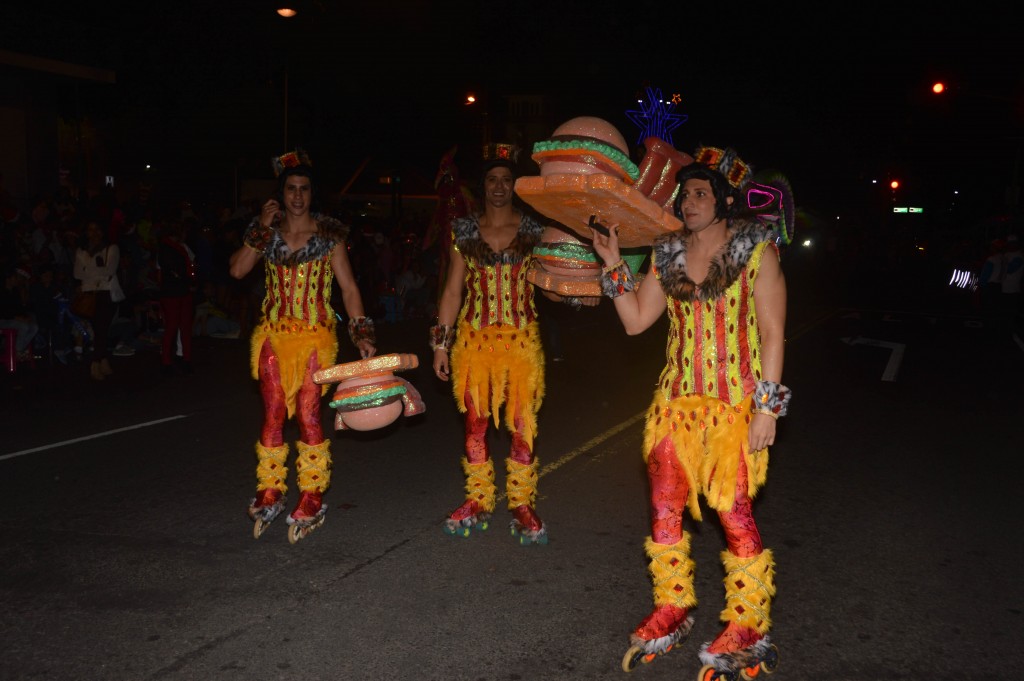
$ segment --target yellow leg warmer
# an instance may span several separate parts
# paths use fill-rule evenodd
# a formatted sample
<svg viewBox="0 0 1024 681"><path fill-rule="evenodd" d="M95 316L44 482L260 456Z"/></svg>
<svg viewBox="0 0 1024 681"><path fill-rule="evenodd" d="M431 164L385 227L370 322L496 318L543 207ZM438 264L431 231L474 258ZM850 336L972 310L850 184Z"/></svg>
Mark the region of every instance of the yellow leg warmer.
<svg viewBox="0 0 1024 681"><path fill-rule="evenodd" d="M506 487L509 511L525 504L533 509L537 491L539 462L535 457L531 464L523 464L511 458L506 459L507 469Z"/></svg>
<svg viewBox="0 0 1024 681"><path fill-rule="evenodd" d="M309 445L301 441L297 442L298 454L296 464L299 491L316 491L322 493L326 491L330 484L332 460L330 450L330 440L325 440L321 443L316 445Z"/></svg>
<svg viewBox="0 0 1024 681"><path fill-rule="evenodd" d="M724 580L726 595L726 606L720 615L722 622L734 622L764 635L770 628L770 602L776 591L774 581L775 567L772 552L766 549L756 556L741 558L727 551L722 551L721 558L727 574Z"/></svg>
<svg viewBox="0 0 1024 681"><path fill-rule="evenodd" d="M690 535L684 532L681 540L673 545L660 544L653 541L652 537L646 538L645 551L650 560L648 568L652 581L655 606L670 605L685 609L693 608L698 603L693 588L695 564L689 556L690 548Z"/></svg>
<svg viewBox="0 0 1024 681"><path fill-rule="evenodd" d="M270 488L275 488L283 493L287 492L286 480L288 472L286 465L289 449L287 443L277 447L266 447L257 441L255 448L258 459L256 474L258 482L256 491L260 491Z"/></svg>
<svg viewBox="0 0 1024 681"><path fill-rule="evenodd" d="M493 462L490 458L481 463L471 463L467 458L463 457L462 464L466 479L465 489L467 499L477 502L481 509L489 513L493 512L495 504L495 495L496 487L494 482L495 472Z"/></svg>

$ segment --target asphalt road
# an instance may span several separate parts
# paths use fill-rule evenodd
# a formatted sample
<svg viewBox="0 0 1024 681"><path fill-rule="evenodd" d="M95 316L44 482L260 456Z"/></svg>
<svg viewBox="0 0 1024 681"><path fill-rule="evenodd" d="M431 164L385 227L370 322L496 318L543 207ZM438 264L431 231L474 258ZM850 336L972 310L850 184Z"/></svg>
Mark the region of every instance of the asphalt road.
<svg viewBox="0 0 1024 681"><path fill-rule="evenodd" d="M550 528L549 545L520 547L507 532L508 513L500 503L489 531L461 540L442 533L441 519L462 500L462 426L448 391L428 370L427 319L379 325L380 352L416 352L422 366L401 374L421 391L428 411L372 433L333 432L334 471L325 526L295 546L288 543L282 517L257 541L244 511L253 491L260 404L255 382L248 377L246 340L199 340L195 375L161 378L155 348L114 360L115 375L103 383L91 382L84 367L46 367L3 376L0 525L0 678L7 680L467 680L624 679L620 664L631 631L652 606L642 546L649 529L641 449L642 418L663 360L664 322L639 337L626 337L607 302L558 319L566 360L550 363L536 449L543 467L538 510ZM779 564L772 636L781 651L777 679L1024 679L1019 484L1021 476L1024 352L1008 338L995 338L962 296L937 289L933 297L910 295L888 307L837 300L797 263L791 279L785 381L794 392L791 415L782 420L766 486L754 504L760 531ZM692 524L698 606L691 640L627 676L640 680L697 678L697 647L717 634L722 599L722 534L712 513ZM509 439L495 435L492 453L503 460ZM331 428L333 414L324 402L324 427ZM346 341L341 361L356 359Z"/></svg>

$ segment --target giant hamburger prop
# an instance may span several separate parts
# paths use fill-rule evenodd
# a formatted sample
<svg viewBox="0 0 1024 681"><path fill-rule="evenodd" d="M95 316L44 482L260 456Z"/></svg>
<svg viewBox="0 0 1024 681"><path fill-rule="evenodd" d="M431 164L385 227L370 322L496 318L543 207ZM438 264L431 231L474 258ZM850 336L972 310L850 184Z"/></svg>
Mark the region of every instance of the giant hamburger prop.
<svg viewBox="0 0 1024 681"><path fill-rule="evenodd" d="M365 431L382 428L394 422L401 415L410 416L425 412L425 406L418 392L410 383L394 375L395 371L411 369L418 367L418 357L412 354L390 354L332 366L314 373L313 380L318 384L338 383L329 406L336 409L335 429Z"/></svg>
<svg viewBox="0 0 1024 681"><path fill-rule="evenodd" d="M625 248L652 245L655 236L681 228L682 224L672 213L671 204L676 192L675 175L680 168L693 162L692 157L676 150L662 140L652 137L645 139L646 155L639 168L630 161L626 141L613 125L600 118L585 116L572 119L559 126L550 139L534 144L532 157L540 167L540 176L519 177L515 186L516 194L540 213L554 220L582 237L589 239L592 219L602 225L619 224L619 245Z"/></svg>
<svg viewBox="0 0 1024 681"><path fill-rule="evenodd" d="M637 274L655 237L681 227L681 223L672 213L672 205L677 189L675 176L679 169L693 161L692 157L676 150L664 141L654 137L645 139L646 155L639 169L629 158L626 141L613 125L600 118L584 116L571 119L557 128L550 139L535 144L532 157L540 166L540 176L519 178L515 187L517 195L539 212L559 223L547 229L534 253L536 266L527 274L530 281L541 288L565 296L600 296L601 264L588 244L593 224L598 228L617 223L622 256Z"/></svg>

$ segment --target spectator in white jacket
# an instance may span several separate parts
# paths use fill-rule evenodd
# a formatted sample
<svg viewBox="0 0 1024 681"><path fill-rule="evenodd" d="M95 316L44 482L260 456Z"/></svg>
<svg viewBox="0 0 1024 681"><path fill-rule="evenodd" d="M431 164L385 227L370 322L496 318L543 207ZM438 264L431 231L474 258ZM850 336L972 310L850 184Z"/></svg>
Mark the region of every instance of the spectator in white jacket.
<svg viewBox="0 0 1024 681"><path fill-rule="evenodd" d="M120 253L118 246L107 242L105 231L96 219L90 219L87 223L85 233L85 242L76 252L74 268L74 276L79 282L79 291L88 295L91 291L95 298L94 312L90 320L94 331L92 359L90 371L93 379L102 380L113 373L108 357L108 332L113 319L114 307L111 297L111 287L120 285L116 281Z"/></svg>

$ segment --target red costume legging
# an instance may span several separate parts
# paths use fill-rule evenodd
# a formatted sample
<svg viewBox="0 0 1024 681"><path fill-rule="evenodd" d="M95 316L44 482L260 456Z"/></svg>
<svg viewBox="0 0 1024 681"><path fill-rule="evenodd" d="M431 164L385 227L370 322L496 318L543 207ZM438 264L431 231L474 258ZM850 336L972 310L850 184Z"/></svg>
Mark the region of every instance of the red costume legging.
<svg viewBox="0 0 1024 681"><path fill-rule="evenodd" d="M265 410L260 442L266 447L277 447L284 444L283 430L287 415L287 408L278 365L278 359L268 339L261 348L259 360L259 382ZM319 369L317 353L315 349L308 360L302 384L296 398L296 418L300 432L300 440L309 445L317 445L324 441L320 416L320 401L322 388L313 381L313 373Z"/></svg>
<svg viewBox="0 0 1024 681"><path fill-rule="evenodd" d="M654 542L673 546L683 538L683 517L689 492L688 481L671 440L666 437L657 444L648 457L647 469L651 492L652 536ZM747 495L747 469L741 454L733 506L729 512L717 512L725 534L729 551L738 557L748 557L760 554L763 549L761 538L752 514L751 501Z"/></svg>
<svg viewBox="0 0 1024 681"><path fill-rule="evenodd" d="M488 416L478 414L469 391L467 390L464 397L467 408L465 419L465 445L466 457L470 463L477 464L487 461L489 457L489 450L487 440L487 432L490 421ZM528 465L533 462L533 452L522 435L523 425L520 414L515 414L513 421L515 425L515 430L512 434L512 441L510 451L510 458L522 464Z"/></svg>

